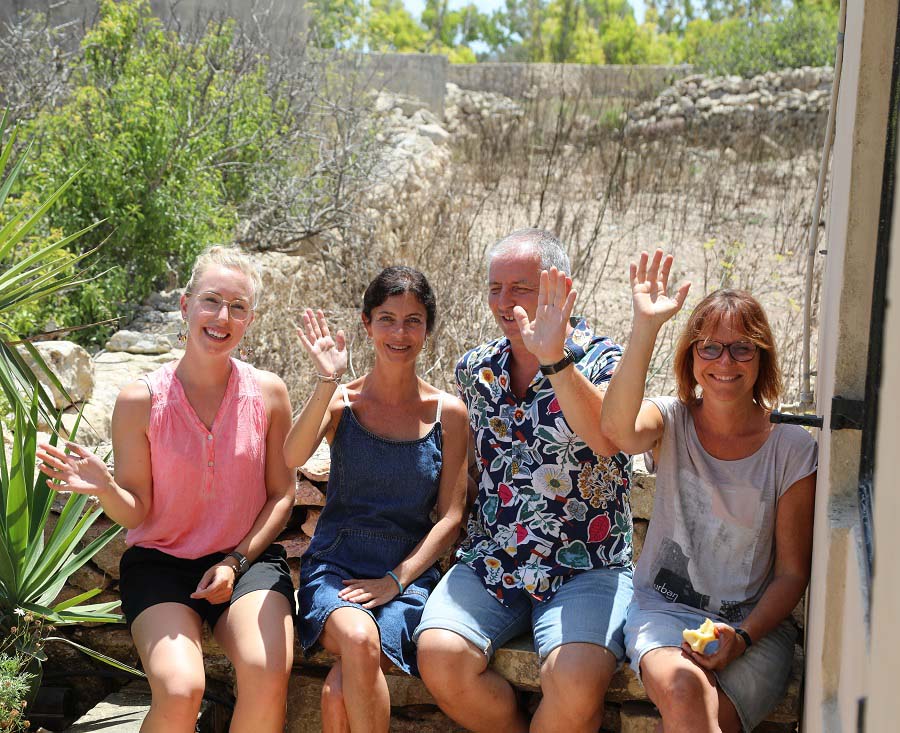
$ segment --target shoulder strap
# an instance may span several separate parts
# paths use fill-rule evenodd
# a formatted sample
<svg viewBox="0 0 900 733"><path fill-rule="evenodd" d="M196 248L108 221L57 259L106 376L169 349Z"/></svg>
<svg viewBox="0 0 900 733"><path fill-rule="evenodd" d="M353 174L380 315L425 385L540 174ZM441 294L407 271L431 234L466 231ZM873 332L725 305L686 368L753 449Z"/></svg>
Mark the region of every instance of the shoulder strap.
<svg viewBox="0 0 900 733"><path fill-rule="evenodd" d="M441 415L444 392L440 392L438 398L438 402L435 419L435 423L440 423L441 419Z"/></svg>
<svg viewBox="0 0 900 733"><path fill-rule="evenodd" d="M149 392L152 398L154 394L153 389L150 381L147 375L145 375L138 378L138 380L144 383L148 389Z"/></svg>
<svg viewBox="0 0 900 733"><path fill-rule="evenodd" d="M344 404L347 408L351 408L351 405L349 399L348 393L345 384L339 384Z"/></svg>

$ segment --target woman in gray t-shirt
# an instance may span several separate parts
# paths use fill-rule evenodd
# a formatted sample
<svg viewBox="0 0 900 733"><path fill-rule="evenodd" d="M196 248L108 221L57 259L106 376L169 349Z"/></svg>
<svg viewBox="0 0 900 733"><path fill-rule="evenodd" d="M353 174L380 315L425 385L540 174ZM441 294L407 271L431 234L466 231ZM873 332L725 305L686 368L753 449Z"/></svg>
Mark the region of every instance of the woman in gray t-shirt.
<svg viewBox="0 0 900 733"><path fill-rule="evenodd" d="M683 306L690 284L683 284L672 298L667 293L672 258L657 250L651 259L645 252L630 269L634 316L630 341L602 403L601 429L622 451L647 454L658 475L653 516L634 578L635 593L625 630L628 655L668 728L696 731L749 731L765 718L783 695L791 667L796 632L788 618L807 586L810 569L817 444L803 428L769 423L769 414L779 395L782 382L771 331L761 305L746 292L722 289L705 297L692 312L676 346L675 371L679 397L643 399L645 379L658 331ZM714 621L717 644L698 654L682 642L682 630L699 627L707 617Z"/></svg>

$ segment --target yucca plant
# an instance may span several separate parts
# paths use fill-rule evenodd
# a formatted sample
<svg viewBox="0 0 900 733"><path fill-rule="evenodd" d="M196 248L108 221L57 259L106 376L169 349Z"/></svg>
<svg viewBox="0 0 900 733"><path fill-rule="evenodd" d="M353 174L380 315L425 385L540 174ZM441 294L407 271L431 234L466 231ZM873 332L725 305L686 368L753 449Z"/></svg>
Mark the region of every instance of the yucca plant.
<svg viewBox="0 0 900 733"><path fill-rule="evenodd" d="M103 510L88 497L73 493L68 496L52 530L46 530L56 492L48 486L48 478L38 471L36 455L37 439L38 397L35 392L31 400L28 415L18 403L14 406L15 415L10 458L0 449L0 627L14 625L23 614L40 619L42 628L87 622L119 622L122 617L113 611L120 602L86 603L102 591L93 589L61 602L55 602L68 578L117 535L121 528L115 524L82 547L82 541ZM113 659L61 637L45 636L37 641L57 640L73 645L92 656L127 671L137 672ZM39 647L17 650L42 659ZM49 443L56 445L60 425L58 420ZM9 628L0 628L0 633L7 637L15 636ZM0 444L4 443L3 428L0 424Z"/></svg>
<svg viewBox="0 0 900 733"><path fill-rule="evenodd" d="M28 414L26 396L37 390L40 412L48 423L53 423L55 412L52 397L38 383L35 375L15 346L22 345L36 365L37 370L64 395L65 389L30 342L35 336L18 334L4 323L4 314L85 282L77 266L80 261L94 253L95 249L67 258L59 257L66 246L102 222L98 222L27 255L18 261L13 261L17 246L33 232L46 213L77 177L77 173L31 212L24 210L15 213L0 229L0 389L10 405L20 407ZM0 152L0 182L0 210L2 210L23 166L31 147L30 142L13 161L17 130L13 128ZM0 141L7 129L7 112L0 119Z"/></svg>
<svg viewBox="0 0 900 733"><path fill-rule="evenodd" d="M44 536L56 492L48 487L48 480L36 467L37 430L32 426L37 421L38 399L36 395L31 402L30 415L26 415L20 406L16 405L11 459L7 459L4 451L0 457L0 606L28 610L55 625L88 621L119 621L120 617L111 611L119 602L83 605L88 600L99 593L99 589L88 591L64 602L52 605L69 576L83 565L118 533L120 528L115 524L80 550L78 545L103 510L97 505L92 505L86 495L70 494L49 536ZM53 434L50 442L56 445L57 437Z"/></svg>
<svg viewBox="0 0 900 733"><path fill-rule="evenodd" d="M32 211L16 211L0 229L0 391L14 411L10 456L0 419L0 635L6 639L21 638L11 632L18 618L27 616L41 619L39 643L16 644L16 651L37 662L43 659L42 642L49 640L63 641L115 667L140 674L127 665L61 637L47 636L52 626L88 622L116 622L122 619L114 610L118 602L86 603L101 591L96 588L59 603L55 601L70 575L81 567L121 530L114 525L84 547L79 545L102 511L87 496L70 494L53 529L44 536L55 494L36 466L37 429L39 415L52 427L51 443L56 445L62 421L52 399L15 346L21 344L31 356L37 370L63 394L67 392L26 336L15 332L4 323L3 315L23 306L85 282L75 266L95 249L69 258L59 256L67 245L94 227L97 223L16 260L16 247L33 232L44 215L74 180L74 176ZM31 147L27 145L14 162L13 155L17 133L13 128L0 151L0 208L4 207ZM0 141L7 129L7 112L0 117ZM78 422L69 433L74 438Z"/></svg>

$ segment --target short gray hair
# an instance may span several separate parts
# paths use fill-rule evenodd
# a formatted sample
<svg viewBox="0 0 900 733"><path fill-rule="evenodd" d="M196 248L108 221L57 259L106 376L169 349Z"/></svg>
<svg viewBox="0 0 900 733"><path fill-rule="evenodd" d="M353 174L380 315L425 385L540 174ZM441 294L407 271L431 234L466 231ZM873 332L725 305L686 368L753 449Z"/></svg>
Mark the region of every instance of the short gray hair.
<svg viewBox="0 0 900 733"><path fill-rule="evenodd" d="M212 245L207 247L199 254L194 263L189 281L186 287L186 292L193 292L204 272L210 266L219 265L240 271L250 279L252 290L252 304L254 308L257 304L262 287L262 279L258 268L252 258L242 250L234 246Z"/></svg>
<svg viewBox="0 0 900 733"><path fill-rule="evenodd" d="M535 228L524 228L515 231L501 239L490 248L487 254L488 270L492 261L497 256L524 249L532 251L539 255L541 270L548 270L552 267L556 267L560 271L571 275L571 267L569 258L560 240L551 232Z"/></svg>

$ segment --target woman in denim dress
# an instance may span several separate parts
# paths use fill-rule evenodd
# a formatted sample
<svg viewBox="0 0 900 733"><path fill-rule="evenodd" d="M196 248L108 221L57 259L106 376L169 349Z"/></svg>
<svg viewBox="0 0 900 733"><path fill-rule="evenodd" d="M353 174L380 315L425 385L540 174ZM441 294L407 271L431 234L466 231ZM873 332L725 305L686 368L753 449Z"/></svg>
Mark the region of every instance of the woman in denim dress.
<svg viewBox="0 0 900 733"><path fill-rule="evenodd" d="M332 337L322 311L306 310L298 337L314 363L318 384L287 437L284 451L290 465L303 465L324 436L331 446L331 469L325 506L312 541L302 560L299 596L301 643L306 653L319 644L338 657L327 678L322 693L323 731L388 731L390 715L390 699L383 670L393 664L410 674L417 674L412 637L428 595L440 576L434 561L456 540L462 518L466 484L465 462L468 437L467 412L462 402L425 382L416 375L416 359L435 323L435 296L423 275L407 267L393 267L383 270L365 291L362 320L376 355L372 371L346 385L338 385L347 365L346 341L341 330Z"/></svg>

